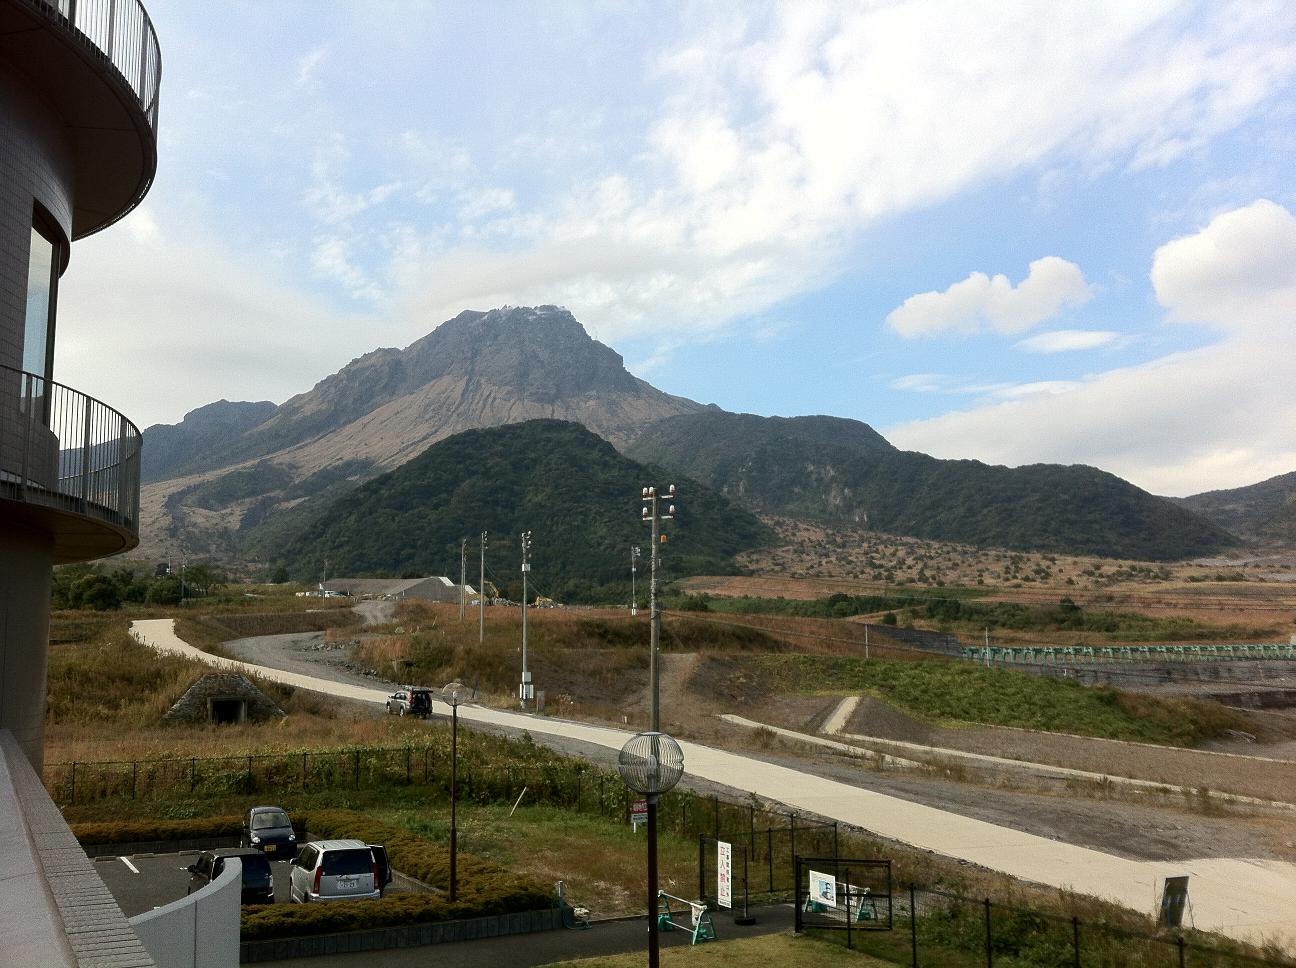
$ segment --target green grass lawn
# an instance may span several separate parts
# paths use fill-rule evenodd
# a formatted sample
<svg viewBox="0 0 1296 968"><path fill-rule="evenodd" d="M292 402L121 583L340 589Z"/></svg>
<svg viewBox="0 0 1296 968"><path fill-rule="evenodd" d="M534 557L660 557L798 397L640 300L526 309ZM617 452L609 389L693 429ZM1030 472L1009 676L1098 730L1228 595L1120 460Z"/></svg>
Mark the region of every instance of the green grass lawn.
<svg viewBox="0 0 1296 968"><path fill-rule="evenodd" d="M753 965L776 965L780 968L837 968L844 965L853 968L881 968L889 964L845 947L805 936L796 936L789 933L688 947L671 947L661 951L661 964L673 968L684 966L704 966L708 968L748 968ZM640 968L645 962L644 951L620 955L563 962L543 968L555 968L559 965L583 968Z"/></svg>

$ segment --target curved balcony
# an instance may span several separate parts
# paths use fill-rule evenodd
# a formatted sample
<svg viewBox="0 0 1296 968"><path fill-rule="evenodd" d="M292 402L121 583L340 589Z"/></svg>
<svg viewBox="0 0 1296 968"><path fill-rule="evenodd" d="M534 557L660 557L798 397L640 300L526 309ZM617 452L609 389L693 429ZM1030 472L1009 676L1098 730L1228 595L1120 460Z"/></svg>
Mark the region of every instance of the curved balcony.
<svg viewBox="0 0 1296 968"><path fill-rule="evenodd" d="M76 163L76 186L72 236L74 240L106 227L134 208L149 190L156 170L161 57L156 31L140 0L0 0L0 52L32 79L44 97L60 111L70 136Z"/></svg>
<svg viewBox="0 0 1296 968"><path fill-rule="evenodd" d="M26 372L0 365L0 517L53 535L55 562L87 561L133 548L138 544L141 435L136 426L116 410L75 390Z"/></svg>

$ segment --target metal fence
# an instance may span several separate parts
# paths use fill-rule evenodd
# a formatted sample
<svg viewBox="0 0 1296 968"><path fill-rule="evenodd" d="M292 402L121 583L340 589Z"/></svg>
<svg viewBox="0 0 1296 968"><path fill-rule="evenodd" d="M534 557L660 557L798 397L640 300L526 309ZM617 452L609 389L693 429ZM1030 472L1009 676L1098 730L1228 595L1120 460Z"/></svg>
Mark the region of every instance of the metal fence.
<svg viewBox="0 0 1296 968"><path fill-rule="evenodd" d="M157 131L161 62L160 48L155 30L148 14L140 0L27 0L28 4L46 15L63 21L79 33L105 57L135 94L155 135Z"/></svg>
<svg viewBox="0 0 1296 968"><path fill-rule="evenodd" d="M756 810L752 806L748 824L719 833L703 832L698 833L699 869L697 899L716 907L716 844L723 842L731 844L733 861L732 883L734 895L760 902L793 897L796 890L795 858L802 853L838 855L840 830L835 822L813 822L792 813L761 811L762 827L756 825Z"/></svg>
<svg viewBox="0 0 1296 968"><path fill-rule="evenodd" d="M17 500L79 513L115 524L131 532L138 532L141 436L136 426L119 412L78 391L36 375L0 365L0 486Z"/></svg>
<svg viewBox="0 0 1296 968"><path fill-rule="evenodd" d="M984 898L974 898L943 890L907 885L896 888L888 905L894 917L892 930L861 931L869 920L858 920L860 892L855 892L852 947L895 964L949 968L1107 968L1253 968L1296 965L1295 961L1276 950L1259 953L1242 945L1221 944L1190 931L1125 929L1105 922L1100 916L1091 920L1046 913L1035 908ZM830 932L803 913L805 930L844 942L841 926ZM803 906L810 886L805 874L799 900Z"/></svg>

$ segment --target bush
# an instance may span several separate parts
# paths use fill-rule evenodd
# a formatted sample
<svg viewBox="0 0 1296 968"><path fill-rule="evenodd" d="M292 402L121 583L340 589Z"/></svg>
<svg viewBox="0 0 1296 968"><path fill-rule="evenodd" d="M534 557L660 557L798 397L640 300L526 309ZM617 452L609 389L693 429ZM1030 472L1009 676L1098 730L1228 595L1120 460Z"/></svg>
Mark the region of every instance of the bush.
<svg viewBox="0 0 1296 968"><path fill-rule="evenodd" d="M223 837L236 835L241 831L243 819L241 815L232 815L180 820L155 819L134 821L94 822L72 824L71 828L79 843L86 845L101 845L139 842L194 839L208 837Z"/></svg>

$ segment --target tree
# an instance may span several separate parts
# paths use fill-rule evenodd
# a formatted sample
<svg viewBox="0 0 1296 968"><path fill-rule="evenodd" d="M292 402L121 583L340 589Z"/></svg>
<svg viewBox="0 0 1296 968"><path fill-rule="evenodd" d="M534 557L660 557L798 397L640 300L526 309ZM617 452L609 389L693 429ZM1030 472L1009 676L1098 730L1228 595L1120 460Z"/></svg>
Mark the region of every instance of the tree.
<svg viewBox="0 0 1296 968"><path fill-rule="evenodd" d="M290 579L290 575L288 569L282 565L278 565L271 573L269 579L270 583L275 584L280 584L287 583Z"/></svg>
<svg viewBox="0 0 1296 968"><path fill-rule="evenodd" d="M185 570L184 577L185 584L197 597L204 597L226 584L226 575L222 569L209 563L204 562L189 567Z"/></svg>
<svg viewBox="0 0 1296 968"><path fill-rule="evenodd" d="M98 611L104 611L119 608L121 604L120 590L118 585L110 576L92 573L83 576L74 583L70 591L70 603L73 608L86 608Z"/></svg>
<svg viewBox="0 0 1296 968"><path fill-rule="evenodd" d="M177 605L181 600L181 584L177 575L168 575L157 580L150 586L146 599L148 603L159 605Z"/></svg>

